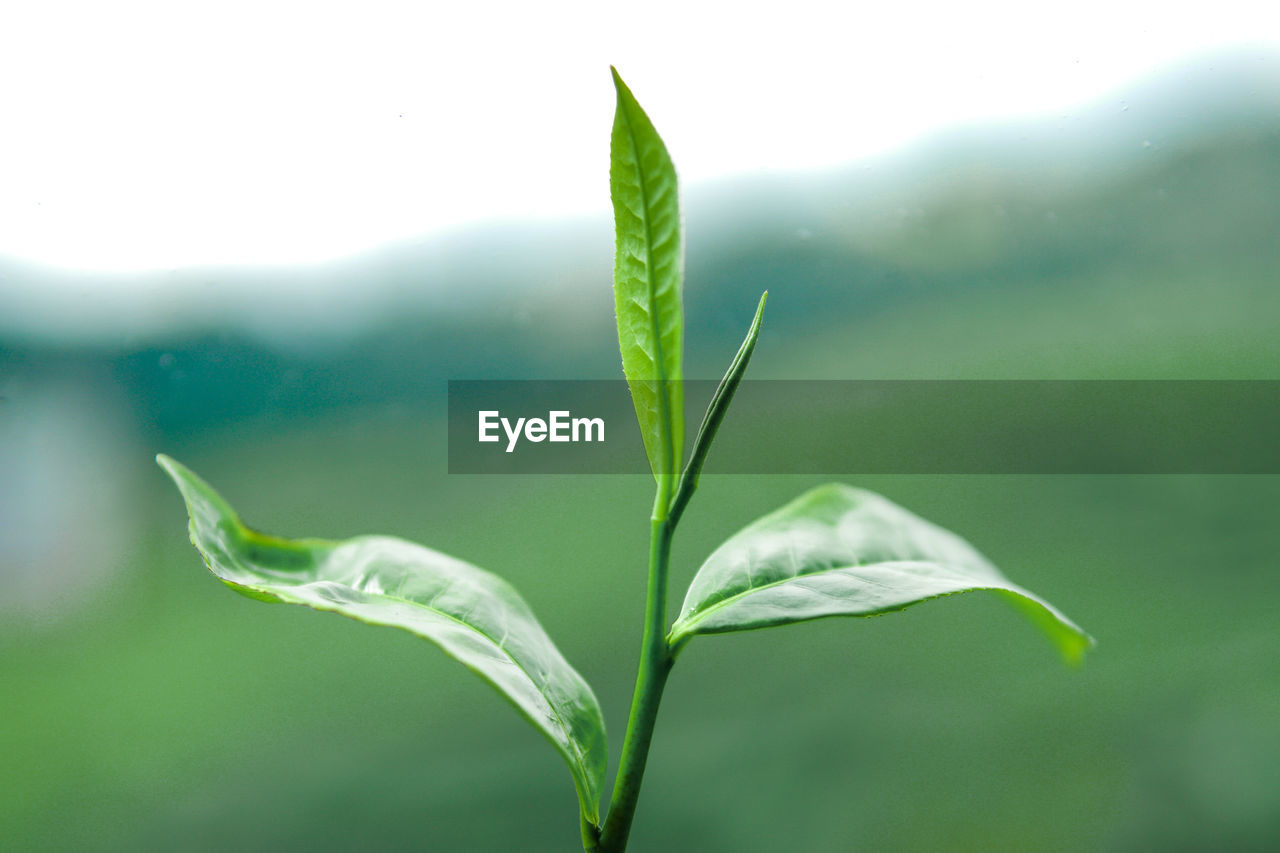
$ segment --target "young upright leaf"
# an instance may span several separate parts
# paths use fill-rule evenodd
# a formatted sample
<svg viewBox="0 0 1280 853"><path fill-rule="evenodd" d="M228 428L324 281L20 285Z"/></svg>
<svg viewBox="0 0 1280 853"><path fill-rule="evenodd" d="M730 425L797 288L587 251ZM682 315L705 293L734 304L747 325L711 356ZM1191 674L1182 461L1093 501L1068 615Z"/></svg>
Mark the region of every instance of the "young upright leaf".
<svg viewBox="0 0 1280 853"><path fill-rule="evenodd" d="M932 598L987 589L1009 600L1047 634L1067 661L1076 664L1094 643L1086 633L1048 603L1005 579L984 557L959 537L922 519L879 495L833 483L813 490L734 535L709 557L693 580L679 616L668 637L675 648L697 635L754 629L831 616L870 616L902 609Z"/></svg>
<svg viewBox="0 0 1280 853"><path fill-rule="evenodd" d="M670 517L674 525L678 522L697 485L710 448L745 373L759 336L768 292L762 294L752 322L745 337L728 369L718 385L709 404L696 436L689 461L681 475L678 490L672 503Z"/></svg>
<svg viewBox="0 0 1280 853"><path fill-rule="evenodd" d="M628 88L614 69L617 103L611 141L610 183L616 234L614 290L620 352L650 464L659 483L670 485L679 469L683 452L683 402L682 387L683 310L682 305L683 252L676 173L663 142Z"/></svg>
<svg viewBox="0 0 1280 853"><path fill-rule="evenodd" d="M502 579L467 563L401 539L368 535L343 541L290 540L264 535L245 526L224 499L190 470L164 455L156 458L182 491L190 515L190 537L210 570L232 589L257 600L297 604L340 614L369 624L399 627L432 642L490 683L554 744L569 765L584 816L596 825L607 758L604 724L599 705L589 686L561 655L518 593Z"/></svg>

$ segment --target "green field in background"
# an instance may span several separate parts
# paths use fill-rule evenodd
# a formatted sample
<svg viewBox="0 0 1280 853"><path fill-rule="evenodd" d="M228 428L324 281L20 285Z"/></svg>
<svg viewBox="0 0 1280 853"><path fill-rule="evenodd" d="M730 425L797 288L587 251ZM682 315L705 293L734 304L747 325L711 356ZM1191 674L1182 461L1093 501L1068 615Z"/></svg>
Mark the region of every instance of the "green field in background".
<svg viewBox="0 0 1280 853"><path fill-rule="evenodd" d="M702 638L686 652L670 686L635 835L636 849L1099 849L1264 846L1277 832L1280 660L1276 655L1279 533L1273 521L1280 485L1274 477L874 477L858 481L967 536L1020 583L1045 592L1100 640L1082 672L1066 671L1044 639L997 599L971 595L872 620L840 619L740 636ZM296 608L261 606L230 593L205 572L185 540L181 503L156 479L149 534L136 545L136 563L95 611L68 630L5 636L1 659L9 707L1 733L8 788L0 832L20 849L486 849L564 850L576 843L572 789L558 759L511 709L463 669L415 638ZM516 585L604 703L616 760L637 649L649 485L644 477L453 478L429 475L439 430L410 417L403 422L334 423L188 455L260 527L286 534L344 536L371 530L412 537L501 573ZM817 482L810 477L710 477L691 510L675 550L673 596L677 598L699 561L723 536Z"/></svg>

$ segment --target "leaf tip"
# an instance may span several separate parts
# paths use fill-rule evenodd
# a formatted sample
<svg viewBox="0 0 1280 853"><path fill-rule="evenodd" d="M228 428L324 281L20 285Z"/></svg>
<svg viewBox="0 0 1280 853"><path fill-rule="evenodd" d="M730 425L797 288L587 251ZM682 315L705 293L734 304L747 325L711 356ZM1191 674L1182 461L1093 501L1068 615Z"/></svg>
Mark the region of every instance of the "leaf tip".
<svg viewBox="0 0 1280 853"><path fill-rule="evenodd" d="M196 475L184 465L171 457L161 453L155 457L157 463L182 490L186 491L185 485L193 480L198 481Z"/></svg>
<svg viewBox="0 0 1280 853"><path fill-rule="evenodd" d="M190 476L191 472L175 459L163 453L159 453L154 457L157 463L177 484L181 485L181 480L185 477Z"/></svg>
<svg viewBox="0 0 1280 853"><path fill-rule="evenodd" d="M619 100L623 99L625 93L630 94L629 90L619 73L616 66L610 65L610 71L613 84Z"/></svg>
<svg viewBox="0 0 1280 853"><path fill-rule="evenodd" d="M187 506L188 513L194 522L198 515L202 517L208 512L235 524L240 524L239 517L226 501L206 482L193 471L178 461L164 454L157 454L156 461L178 488Z"/></svg>
<svg viewBox="0 0 1280 853"><path fill-rule="evenodd" d="M610 70L617 96L618 108L620 113L628 113L623 117L629 121L633 118L629 113L634 110L643 111L634 95L615 67L611 65Z"/></svg>
<svg viewBox="0 0 1280 853"><path fill-rule="evenodd" d="M1064 662L1068 667L1074 670L1082 669L1087 654L1095 649L1097 645L1096 640L1087 633L1078 630L1071 632L1070 637L1059 642L1059 649Z"/></svg>

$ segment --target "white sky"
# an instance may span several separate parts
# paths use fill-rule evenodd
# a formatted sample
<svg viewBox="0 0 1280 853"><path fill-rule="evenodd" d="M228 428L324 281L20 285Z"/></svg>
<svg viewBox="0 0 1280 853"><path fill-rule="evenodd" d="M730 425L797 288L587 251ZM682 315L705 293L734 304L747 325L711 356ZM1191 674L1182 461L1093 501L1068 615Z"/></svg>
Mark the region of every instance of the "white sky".
<svg viewBox="0 0 1280 853"><path fill-rule="evenodd" d="M1146 2L817 3L555 2L501 4L405 2L72 2L12 0L0 12L0 252L67 267L131 270L213 263L316 261L455 224L494 219L604 212L607 208L607 139L614 101L607 66L615 63L663 134L686 183L743 172L828 166L889 149L931 130L969 120L1054 112L1085 102L1180 57L1232 44L1280 43L1280 4L1223 0L1185 13L1166 0Z"/></svg>

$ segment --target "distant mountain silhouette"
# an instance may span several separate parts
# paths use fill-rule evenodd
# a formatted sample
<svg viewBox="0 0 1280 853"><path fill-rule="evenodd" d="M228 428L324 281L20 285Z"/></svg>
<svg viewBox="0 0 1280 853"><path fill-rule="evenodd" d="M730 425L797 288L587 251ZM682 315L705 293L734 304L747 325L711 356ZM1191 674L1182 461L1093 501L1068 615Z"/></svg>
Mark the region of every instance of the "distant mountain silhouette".
<svg viewBox="0 0 1280 853"><path fill-rule="evenodd" d="M1274 279L1280 255L1274 236L1280 220L1280 54L1258 52L1189 62L1080 110L1038 121L952 129L885 157L831 172L770 175L699 187L687 197L688 263L685 306L700 343L689 355L689 376L712 376L736 344L761 290L771 289L769 333L780 337L835 328L940 294L1058 287L1063 280L1123 269L1150 276L1169 269L1222 270L1224 293L1243 280ZM128 276L141 287L125 293L100 286L121 276L51 270L0 257L0 394L8 377L107 372L125 391L144 422L162 434L182 434L267 411L284 418L340 407L427 399L450 377L613 378L618 364L611 320L611 222L592 220L530 225L515 223L403 242L328 264L290 268L203 268Z"/></svg>

